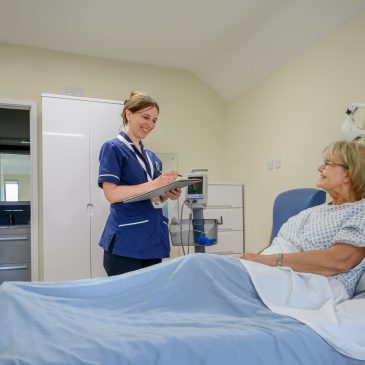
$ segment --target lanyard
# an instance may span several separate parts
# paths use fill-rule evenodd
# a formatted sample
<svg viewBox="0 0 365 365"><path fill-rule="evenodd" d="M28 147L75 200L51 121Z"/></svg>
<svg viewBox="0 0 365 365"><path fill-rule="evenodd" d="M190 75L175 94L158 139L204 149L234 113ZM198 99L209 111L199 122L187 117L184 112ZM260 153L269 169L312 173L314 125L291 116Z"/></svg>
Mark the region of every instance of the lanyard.
<svg viewBox="0 0 365 365"><path fill-rule="evenodd" d="M146 167L145 163L136 152L133 148L132 145L134 143L129 142L125 137L119 134L118 134L117 138L129 148L135 155L139 163L145 172L146 172L148 182L153 180L152 178L154 175L154 168L151 160L147 152L146 153L147 158L149 163L152 177L149 174Z"/></svg>

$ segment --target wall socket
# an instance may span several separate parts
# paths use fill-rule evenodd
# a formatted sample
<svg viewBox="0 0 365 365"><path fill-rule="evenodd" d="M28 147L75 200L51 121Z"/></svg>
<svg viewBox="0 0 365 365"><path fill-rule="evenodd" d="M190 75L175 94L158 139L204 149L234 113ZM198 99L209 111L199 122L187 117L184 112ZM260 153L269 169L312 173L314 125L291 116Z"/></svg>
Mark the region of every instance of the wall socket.
<svg viewBox="0 0 365 365"><path fill-rule="evenodd" d="M275 159L274 162L275 169L277 169L281 168L281 159Z"/></svg>
<svg viewBox="0 0 365 365"><path fill-rule="evenodd" d="M267 166L267 170L270 170L277 169L281 168L281 159L273 159L275 160L271 160L267 161L266 166Z"/></svg>

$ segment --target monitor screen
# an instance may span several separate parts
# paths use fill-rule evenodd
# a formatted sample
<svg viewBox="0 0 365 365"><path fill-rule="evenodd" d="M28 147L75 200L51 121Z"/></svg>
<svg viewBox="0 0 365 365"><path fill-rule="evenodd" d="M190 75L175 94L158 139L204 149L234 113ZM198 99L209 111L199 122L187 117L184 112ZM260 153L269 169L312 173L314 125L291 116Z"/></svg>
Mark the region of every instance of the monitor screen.
<svg viewBox="0 0 365 365"><path fill-rule="evenodd" d="M203 176L196 176L192 177L189 177L189 179L199 179L201 180L189 186L188 186L187 190L188 188L187 194L190 195L194 195L199 194L199 195L203 194Z"/></svg>

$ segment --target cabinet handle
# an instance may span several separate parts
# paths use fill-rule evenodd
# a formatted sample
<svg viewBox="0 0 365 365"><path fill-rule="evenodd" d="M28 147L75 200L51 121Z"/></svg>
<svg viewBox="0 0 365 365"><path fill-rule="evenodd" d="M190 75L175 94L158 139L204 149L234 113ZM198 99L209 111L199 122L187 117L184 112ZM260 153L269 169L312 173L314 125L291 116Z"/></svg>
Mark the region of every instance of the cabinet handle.
<svg viewBox="0 0 365 365"><path fill-rule="evenodd" d="M87 211L89 216L93 216L94 214L94 205L92 203L88 203L87 206Z"/></svg>
<svg viewBox="0 0 365 365"><path fill-rule="evenodd" d="M2 236L1 238L0 236L0 241L15 241L28 240L28 237L26 236Z"/></svg>
<svg viewBox="0 0 365 365"><path fill-rule="evenodd" d="M16 265L12 266L0 266L0 271L12 270L27 269L28 269L28 266L26 265Z"/></svg>

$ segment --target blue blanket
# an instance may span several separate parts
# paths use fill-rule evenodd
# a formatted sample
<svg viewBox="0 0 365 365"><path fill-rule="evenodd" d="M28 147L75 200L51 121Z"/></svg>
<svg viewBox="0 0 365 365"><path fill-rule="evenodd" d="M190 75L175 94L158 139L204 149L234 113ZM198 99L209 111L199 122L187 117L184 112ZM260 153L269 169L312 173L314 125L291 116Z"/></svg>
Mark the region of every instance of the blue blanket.
<svg viewBox="0 0 365 365"><path fill-rule="evenodd" d="M48 364L144 365L153 364L180 365L193 364L273 364L338 364L364 364L338 353L311 329L297 320L271 312L258 297L247 272L238 259L205 254L195 254L171 260L149 268L115 277L98 279L58 282L34 283L3 283L0 288L0 364Z"/></svg>

